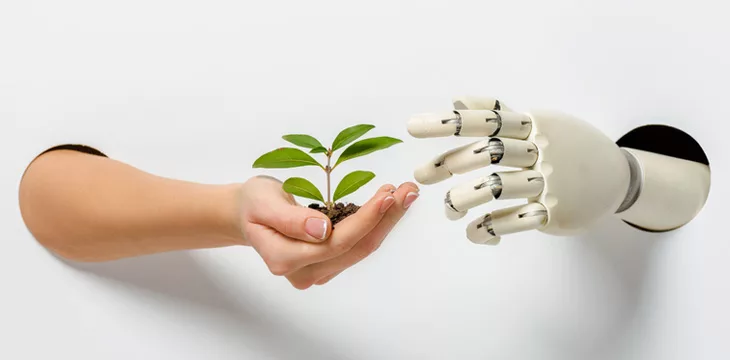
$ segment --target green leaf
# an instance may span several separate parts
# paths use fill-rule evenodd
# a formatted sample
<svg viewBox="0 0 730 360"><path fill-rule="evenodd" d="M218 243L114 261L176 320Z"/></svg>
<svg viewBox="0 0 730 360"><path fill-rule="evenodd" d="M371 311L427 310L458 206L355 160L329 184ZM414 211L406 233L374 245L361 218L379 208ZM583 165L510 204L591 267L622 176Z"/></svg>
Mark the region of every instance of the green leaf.
<svg viewBox="0 0 730 360"><path fill-rule="evenodd" d="M303 178L293 177L286 180L283 184L283 189L288 193L298 196L311 199L318 200L324 202L323 196L319 190L312 183L307 180Z"/></svg>
<svg viewBox="0 0 730 360"><path fill-rule="evenodd" d="M327 149L325 147L321 146L317 147L316 147L311 150L310 153L326 153L327 151Z"/></svg>
<svg viewBox="0 0 730 360"><path fill-rule="evenodd" d="M402 142L401 140L390 137L377 137L363 140L357 142L348 147L339 157L335 165L336 166L342 162L358 157L366 155L379 150L385 149L394 145Z"/></svg>
<svg viewBox="0 0 730 360"><path fill-rule="evenodd" d="M347 145L360 137L375 127L374 125L364 124L356 125L345 129L340 132L335 139L332 146L332 150L333 152Z"/></svg>
<svg viewBox="0 0 730 360"><path fill-rule="evenodd" d="M318 140L311 136L302 134L293 134L291 135L284 135L282 138L287 141L298 146L311 149L320 147L324 147Z"/></svg>
<svg viewBox="0 0 730 360"><path fill-rule="evenodd" d="M375 177L374 173L367 171L354 171L344 177L338 185L334 193L333 201L336 201L341 198L354 192L364 185L371 181Z"/></svg>
<svg viewBox="0 0 730 360"><path fill-rule="evenodd" d="M253 163L253 168L289 168L307 166L318 166L322 167L319 163L310 156L301 150L294 148L279 148L261 156Z"/></svg>

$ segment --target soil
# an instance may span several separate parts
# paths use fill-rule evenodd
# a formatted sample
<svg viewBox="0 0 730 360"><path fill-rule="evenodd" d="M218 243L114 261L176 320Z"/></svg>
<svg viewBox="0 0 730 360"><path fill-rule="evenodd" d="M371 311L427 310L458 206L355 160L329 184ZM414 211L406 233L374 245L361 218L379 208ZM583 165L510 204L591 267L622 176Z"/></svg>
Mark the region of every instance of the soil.
<svg viewBox="0 0 730 360"><path fill-rule="evenodd" d="M360 208L360 206L350 203L346 204L342 203L336 203L332 209L330 210L318 203L309 204L309 208L317 210L328 216L330 219L334 228L335 225L349 216L357 212Z"/></svg>

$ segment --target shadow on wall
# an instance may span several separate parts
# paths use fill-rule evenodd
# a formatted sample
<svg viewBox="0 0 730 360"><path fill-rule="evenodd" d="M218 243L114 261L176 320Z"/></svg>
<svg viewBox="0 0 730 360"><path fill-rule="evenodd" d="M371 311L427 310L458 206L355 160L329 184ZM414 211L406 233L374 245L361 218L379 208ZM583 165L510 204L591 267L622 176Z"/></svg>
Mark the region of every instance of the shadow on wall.
<svg viewBox="0 0 730 360"><path fill-rule="evenodd" d="M558 331L543 328L541 332L547 346L562 349L563 359L618 359L627 357L626 351L630 352L638 322L641 321L643 301L647 291L647 278L656 250L674 238L674 232L660 233L651 233L635 229L618 219L609 218L591 231L571 240L575 242L575 252L570 256L578 256L592 262L595 267L602 269L602 274L587 274L598 284L606 278L600 275L607 275L615 281L610 285L606 285L612 296L607 300L589 307L595 311L603 311L603 314L593 314L599 317L610 317L608 322L600 324L591 324L586 328L576 331Z"/></svg>
<svg viewBox="0 0 730 360"><path fill-rule="evenodd" d="M258 300L239 296L232 296L190 252L175 252L95 264L67 263L72 267L88 274L146 291L161 294L173 301L183 301L192 304L206 312L222 315L230 324L206 323L205 326L224 326L221 332L237 331L240 335L236 338L246 350L259 349L275 358L326 359L347 359L352 357L338 352L330 346L315 339L305 332L292 327ZM623 358L622 353L629 344L640 313L645 289L647 273L651 263L652 255L659 245L671 240L673 233L656 234L639 231L624 224L618 220L610 219L583 236L568 240L575 244L570 255L587 259L611 274L616 281L610 289L616 291L616 297L594 307L598 309L605 305L607 312L615 315L608 324L588 324L589 329L565 329L562 324L552 323L538 330L542 347L555 350L565 359L610 359Z"/></svg>
<svg viewBox="0 0 730 360"><path fill-rule="evenodd" d="M235 333L236 342L249 353L253 348L276 359L348 359L325 344L321 344L306 333L293 328L266 308L266 304L239 296L233 296L217 283L215 279L193 255L187 252L173 252L168 253L119 260L106 263L87 264L72 263L62 260L74 269L137 289L156 293L168 297L171 302L182 301L193 305L205 312L220 316L225 322L209 322L203 325L209 327L223 326L222 333Z"/></svg>

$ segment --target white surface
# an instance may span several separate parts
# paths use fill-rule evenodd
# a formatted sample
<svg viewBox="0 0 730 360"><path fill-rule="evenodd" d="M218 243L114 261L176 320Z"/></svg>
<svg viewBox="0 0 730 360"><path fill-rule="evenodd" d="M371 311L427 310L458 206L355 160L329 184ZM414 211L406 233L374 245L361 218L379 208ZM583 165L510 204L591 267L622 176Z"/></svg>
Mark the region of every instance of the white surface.
<svg viewBox="0 0 730 360"><path fill-rule="evenodd" d="M729 175L725 136L730 126L723 111L730 82L727 11L723 2L614 1L601 3L580 1L258 1L5 1L0 2L0 183L0 238L0 359L207 359L727 359L730 355L730 287L726 219ZM360 121L378 125L373 134L398 136L408 140L396 148L348 163L348 169L373 169L379 176L355 200L361 200L380 183L408 180L415 166L460 143L457 139L418 141L407 138L405 123L412 114L443 110L457 95L497 96L514 108L554 108L586 119L614 138L647 122L665 122L688 131L706 147L712 166L713 186L705 209L688 227L666 235L645 235L612 220L585 237L557 238L534 232L508 237L497 247L477 246L462 236L468 219L452 223L443 217L442 195L459 180L429 187L379 252L324 287L301 292L269 274L251 249L241 248L160 255L94 266L70 266L49 255L27 234L17 209L17 183L28 160L49 143L84 142L143 169L171 177L208 182L242 181L255 173L249 164L260 154L282 144L281 134L302 131L331 140L339 129ZM272 170L270 174L284 177L294 172Z"/></svg>

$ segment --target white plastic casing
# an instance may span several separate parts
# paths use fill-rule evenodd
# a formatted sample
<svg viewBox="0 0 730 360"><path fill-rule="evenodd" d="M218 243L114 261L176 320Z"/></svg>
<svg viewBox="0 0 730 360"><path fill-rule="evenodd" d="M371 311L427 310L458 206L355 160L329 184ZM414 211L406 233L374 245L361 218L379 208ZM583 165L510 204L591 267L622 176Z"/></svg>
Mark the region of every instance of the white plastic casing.
<svg viewBox="0 0 730 360"><path fill-rule="evenodd" d="M694 218L700 211L706 202L711 182L710 169L707 165L700 163L640 150L628 148L622 148L635 157L640 167L641 184L638 197L632 206L617 215L622 219L636 226L653 231L666 231L675 229L684 225Z"/></svg>
<svg viewBox="0 0 730 360"><path fill-rule="evenodd" d="M449 220L458 220L464 217L467 213L467 211L456 211L449 206L448 204L444 203L444 212L446 216Z"/></svg>
<svg viewBox="0 0 730 360"><path fill-rule="evenodd" d="M503 137L507 137L515 139L526 139L532 131L532 122L529 116L522 113L499 111L493 111L493 113L501 118L501 127L496 136Z"/></svg>
<svg viewBox="0 0 730 360"><path fill-rule="evenodd" d="M494 199L492 191L490 187L486 186L476 189L477 186L487 182L487 177L481 177L460 186L454 188L449 191L449 194L451 201L455 208L461 211L470 209L493 200Z"/></svg>
<svg viewBox="0 0 730 360"><path fill-rule="evenodd" d="M499 243L500 236L540 228L546 220L546 215L532 215L532 213L542 212L546 209L540 204L536 203L532 203L496 210L490 213L492 229L495 235L492 235L483 228L477 226L484 221L484 217L480 217L469 224L467 228L467 238L474 243L495 245Z"/></svg>
<svg viewBox="0 0 730 360"><path fill-rule="evenodd" d="M424 165L416 169L414 176L417 182L425 185L434 184L449 178L453 175L447 168L443 166L437 167L431 164L437 163L443 161L443 157L439 157L430 162L428 166Z"/></svg>
<svg viewBox="0 0 730 360"><path fill-rule="evenodd" d="M420 138L443 137L454 135L457 130L457 124L452 122L445 124L441 122L445 119L455 118L456 114L452 111L450 112L445 112L429 114L420 114L412 117L408 124L408 131L412 136Z"/></svg>
<svg viewBox="0 0 730 360"><path fill-rule="evenodd" d="M497 115L494 111L488 110L467 110L463 111L454 111L461 116L462 126L460 136L470 137L485 136L490 136L498 130L499 126L497 120Z"/></svg>
<svg viewBox="0 0 730 360"><path fill-rule="evenodd" d="M434 166L434 164L440 163L444 163L445 159L450 155L458 152L474 144L467 144L451 150L435 158L430 162L417 168L414 173L415 180L424 185L434 184L449 178L453 175L447 166Z"/></svg>
<svg viewBox="0 0 730 360"><path fill-rule="evenodd" d="M486 150L479 152L474 152L489 146L489 139L478 141L456 149L438 157L431 162L418 168L414 173L415 178L419 183L426 184L432 184L447 179L453 174L463 174L475 170L487 167L492 164L491 153ZM518 140L506 138L499 138L504 146L504 153L498 165L527 168L533 165L538 157L537 147L531 142L523 140ZM437 167L432 164L441 163L444 164Z"/></svg>
<svg viewBox="0 0 730 360"><path fill-rule="evenodd" d="M445 213L447 217L452 220L457 220L463 217L469 209L473 208L492 201L495 199L492 189L489 185L489 177L481 177L455 187L450 190L445 201ZM539 172L531 170L518 171L498 172L493 174L499 177L501 192L498 194L500 199L515 199L528 198L537 196L542 192L544 183L542 175Z"/></svg>
<svg viewBox="0 0 730 360"><path fill-rule="evenodd" d="M548 212L548 223L539 230L546 233L561 236L579 234L605 216L614 214L626 196L629 187L630 173L628 162L619 147L608 137L588 123L567 114L550 111L534 111L529 114L533 120L533 134L527 139L533 141L540 149L539 159L533 169L542 173L545 178L545 189L539 196L532 199L543 204Z"/></svg>
<svg viewBox="0 0 730 360"><path fill-rule="evenodd" d="M502 184L502 189L500 199L509 199L532 198L540 195L544 187L544 179L541 173L531 170L527 170L525 171L517 171L501 172L495 173L500 177Z"/></svg>
<svg viewBox="0 0 730 360"><path fill-rule="evenodd" d="M457 110L453 111L460 116L462 124L459 134L462 136L474 137L479 136L492 136L507 137L515 139L525 139L531 133L531 119L526 114L492 110Z"/></svg>
<svg viewBox="0 0 730 360"><path fill-rule="evenodd" d="M498 165L505 166L523 168L527 168L533 166L538 159L539 154L538 149L533 142L500 137L499 140L501 140L504 146L504 155Z"/></svg>

